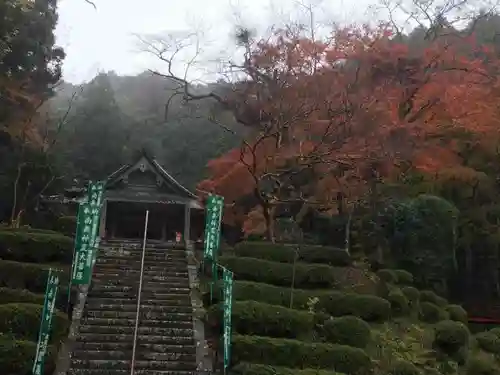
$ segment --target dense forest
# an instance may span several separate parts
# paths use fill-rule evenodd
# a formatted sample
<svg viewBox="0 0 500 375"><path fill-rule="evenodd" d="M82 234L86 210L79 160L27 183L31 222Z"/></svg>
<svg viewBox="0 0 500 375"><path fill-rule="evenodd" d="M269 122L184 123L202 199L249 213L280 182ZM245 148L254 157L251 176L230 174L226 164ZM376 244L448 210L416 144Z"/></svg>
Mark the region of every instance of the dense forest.
<svg viewBox="0 0 500 375"><path fill-rule="evenodd" d="M247 30L240 30L234 43L241 47L241 61L227 68L241 72L233 80L225 78L209 85L191 85L185 79L168 72L145 72L136 76L120 76L113 72L103 72L87 83L75 85L62 81L61 70L65 53L54 45L53 29L57 21L56 1L21 2L10 0L1 4L4 21L0 33L4 53L0 57L2 111L0 117L0 222L15 227L26 225L54 229L48 217L55 219L62 213L46 211L42 198L92 179L103 179L143 149L149 150L177 179L203 197L209 191L225 196L224 231L229 242L261 237L278 243L299 235L302 241L342 247L374 268L397 267L412 272L420 286L429 287L460 300L473 295L482 301L500 298L499 250L500 188L498 181L499 125L500 16L493 11L478 9L463 28L454 27L454 7L429 6L433 14L416 9L411 15L416 20L426 20L405 35L394 22L377 26L333 27L319 36L310 28L291 24L260 39ZM176 51L162 51L162 57L168 66ZM151 43L148 47L153 54L159 47Z"/></svg>

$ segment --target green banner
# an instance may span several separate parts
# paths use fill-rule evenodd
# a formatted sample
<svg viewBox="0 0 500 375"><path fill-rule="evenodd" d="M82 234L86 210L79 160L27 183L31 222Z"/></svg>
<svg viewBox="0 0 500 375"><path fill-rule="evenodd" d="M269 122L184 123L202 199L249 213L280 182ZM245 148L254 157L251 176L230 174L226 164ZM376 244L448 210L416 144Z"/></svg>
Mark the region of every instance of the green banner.
<svg viewBox="0 0 500 375"><path fill-rule="evenodd" d="M49 269L48 279L47 282L44 303L42 313L35 358L32 371L33 375L43 375L45 358L47 353L51 328L52 318L58 290L59 282L59 278L57 274L53 273L52 269Z"/></svg>
<svg viewBox="0 0 500 375"><path fill-rule="evenodd" d="M205 234L204 239L204 259L208 259L212 260L217 258L217 253L219 248L220 238L221 221L224 202L224 197L212 195L207 198L206 209Z"/></svg>
<svg viewBox="0 0 500 375"><path fill-rule="evenodd" d="M97 249L99 245L99 235L98 235L100 219L100 214L102 203L104 187L104 182L98 182L94 183L90 182L89 185L87 198L85 202L80 203L77 222L77 231L75 239L75 252L72 269L72 278L71 283L77 285L90 284L92 269L97 253Z"/></svg>
<svg viewBox="0 0 500 375"><path fill-rule="evenodd" d="M230 364L231 335L231 327L232 305L233 273L225 268L223 268L223 296L224 300L223 305L223 333L224 365L224 371L228 368Z"/></svg>

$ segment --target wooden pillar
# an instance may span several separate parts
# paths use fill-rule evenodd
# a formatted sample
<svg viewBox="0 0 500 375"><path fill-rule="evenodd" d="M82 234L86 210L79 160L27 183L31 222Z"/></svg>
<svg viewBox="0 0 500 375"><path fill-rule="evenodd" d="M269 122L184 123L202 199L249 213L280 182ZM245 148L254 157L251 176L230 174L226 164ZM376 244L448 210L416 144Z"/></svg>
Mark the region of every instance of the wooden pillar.
<svg viewBox="0 0 500 375"><path fill-rule="evenodd" d="M166 242L167 238L167 220L164 215L163 217L162 215L161 232L161 240L162 242Z"/></svg>
<svg viewBox="0 0 500 375"><path fill-rule="evenodd" d="M107 237L106 230L106 222L107 208L107 204L108 204L107 200L104 200L103 207L101 213L100 221L99 236L100 238L104 238Z"/></svg>
<svg viewBox="0 0 500 375"><path fill-rule="evenodd" d="M187 248L191 247L190 246L190 226L191 210L188 202L184 207L184 239L186 247Z"/></svg>

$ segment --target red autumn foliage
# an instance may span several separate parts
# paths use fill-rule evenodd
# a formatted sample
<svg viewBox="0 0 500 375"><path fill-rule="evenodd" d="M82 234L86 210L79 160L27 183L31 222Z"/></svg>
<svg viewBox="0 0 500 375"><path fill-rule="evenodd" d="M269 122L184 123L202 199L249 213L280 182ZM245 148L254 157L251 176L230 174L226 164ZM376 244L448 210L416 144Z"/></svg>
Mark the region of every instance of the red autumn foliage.
<svg viewBox="0 0 500 375"><path fill-rule="evenodd" d="M432 172L458 162L450 132L464 131L484 135L498 131L497 100L500 87L495 75L498 70L497 60L485 59L485 49L478 54L472 38L438 38L422 51L413 51L406 45L391 38L391 30L384 26L373 29L366 27L337 30L325 41L319 42L284 31L277 32L272 39L252 44L245 68L248 78L245 84L245 92L238 97L245 97L244 108L257 113L260 120L250 124L251 131L240 147L209 163L210 178L200 183L199 188L223 195L228 203L239 205L242 198L254 195L255 200L237 214L243 215L252 210L252 222L262 221L255 218L264 215L268 232L276 206L280 203L300 200L334 209L339 191L346 198L362 194L374 172L388 176L400 160L410 160L424 171ZM237 220L234 209L224 217L229 223ZM293 179L307 172L307 176L299 184ZM270 182L271 192L261 193ZM255 226L247 222L244 227L248 231Z"/></svg>

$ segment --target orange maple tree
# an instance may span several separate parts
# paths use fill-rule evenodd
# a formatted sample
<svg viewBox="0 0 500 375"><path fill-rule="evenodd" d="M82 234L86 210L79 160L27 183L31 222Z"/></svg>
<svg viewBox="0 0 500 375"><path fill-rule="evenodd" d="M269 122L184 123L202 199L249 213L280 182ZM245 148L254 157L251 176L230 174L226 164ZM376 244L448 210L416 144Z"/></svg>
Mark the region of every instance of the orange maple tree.
<svg viewBox="0 0 500 375"><path fill-rule="evenodd" d="M302 208L313 205L338 211L345 200L360 195L369 188L374 176L388 175L396 170L399 161L410 160L423 169L432 170L456 161L450 132L462 131L489 134L498 128L494 93L498 91L496 62L485 58L486 50L476 53L473 37L435 39L423 51L412 51L407 45L395 41L388 26L382 25L376 28L352 27L336 30L323 41L312 40L288 29L276 32L270 39L247 44L245 62L242 67L247 76L240 91L227 100L237 101L239 113L247 114L247 121L242 121L251 130L240 146L208 164L210 178L199 183L199 189L223 195L229 204L225 217L228 222L242 221L244 230L265 232L269 240L274 238L274 219L281 206L298 203Z"/></svg>

